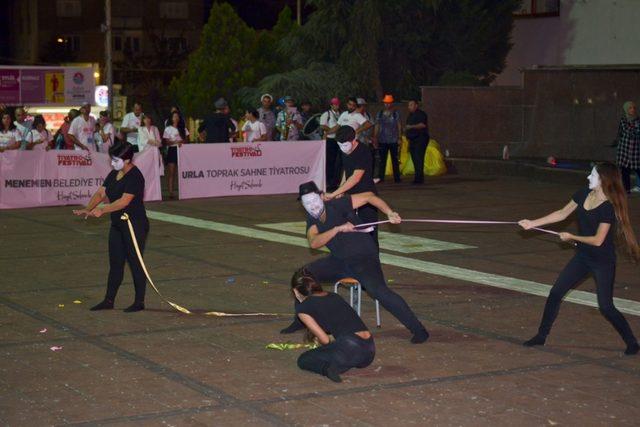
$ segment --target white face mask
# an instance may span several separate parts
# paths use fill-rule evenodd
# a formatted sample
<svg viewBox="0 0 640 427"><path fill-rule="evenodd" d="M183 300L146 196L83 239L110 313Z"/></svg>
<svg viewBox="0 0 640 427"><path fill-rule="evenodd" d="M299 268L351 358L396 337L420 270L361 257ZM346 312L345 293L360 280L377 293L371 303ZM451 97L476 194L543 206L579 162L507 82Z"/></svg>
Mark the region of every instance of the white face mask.
<svg viewBox="0 0 640 427"><path fill-rule="evenodd" d="M123 159L115 157L112 157L111 164L114 170L119 171L123 169L124 165L125 164Z"/></svg>
<svg viewBox="0 0 640 427"><path fill-rule="evenodd" d="M301 199L302 204L306 211L313 217L317 219L321 216L324 211L324 203L320 194L316 193L309 193L302 196Z"/></svg>
<svg viewBox="0 0 640 427"><path fill-rule="evenodd" d="M600 186L601 182L600 177L595 167L594 167L588 177L589 187L590 191Z"/></svg>
<svg viewBox="0 0 640 427"><path fill-rule="evenodd" d="M350 142L346 142L342 143L338 142L339 147L343 153L344 152L346 154L350 153L353 147L353 143L349 141Z"/></svg>

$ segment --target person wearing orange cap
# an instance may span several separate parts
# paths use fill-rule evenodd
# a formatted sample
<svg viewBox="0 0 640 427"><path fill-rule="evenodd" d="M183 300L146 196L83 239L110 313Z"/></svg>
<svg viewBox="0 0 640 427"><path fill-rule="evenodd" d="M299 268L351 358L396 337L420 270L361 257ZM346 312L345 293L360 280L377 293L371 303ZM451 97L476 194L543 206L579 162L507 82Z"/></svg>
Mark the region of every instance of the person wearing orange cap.
<svg viewBox="0 0 640 427"><path fill-rule="evenodd" d="M388 94L383 97L384 109L378 113L376 117L375 138L377 141L380 153L379 176L380 182L384 181L387 161L387 153L391 153L391 158L394 180L396 183L400 182L399 158L399 143L402 132L401 118L399 112L393 108L394 99L392 95Z"/></svg>
<svg viewBox="0 0 640 427"><path fill-rule="evenodd" d="M336 132L340 126L338 122L340 115L340 101L336 96L330 100L330 108L321 115L319 121L320 125L324 132L326 152L326 184L328 191L332 191L336 189L340 182L342 167L342 161L339 148L335 138Z"/></svg>

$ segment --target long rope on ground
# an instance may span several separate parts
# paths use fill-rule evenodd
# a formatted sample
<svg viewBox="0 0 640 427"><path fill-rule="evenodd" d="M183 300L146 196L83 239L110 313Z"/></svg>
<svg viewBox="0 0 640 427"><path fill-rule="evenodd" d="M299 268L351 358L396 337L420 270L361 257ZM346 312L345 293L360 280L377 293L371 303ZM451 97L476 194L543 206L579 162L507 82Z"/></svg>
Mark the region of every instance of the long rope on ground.
<svg viewBox="0 0 640 427"><path fill-rule="evenodd" d="M143 259L132 224L128 215L125 212L121 217L122 220L126 222L131 236L138 259L151 286L160 298L165 302L178 311L185 314L196 314L186 308L171 301L164 297L153 282ZM215 311L210 311L202 314L206 316L229 317L252 316L280 316L285 314L273 313L230 313Z"/></svg>

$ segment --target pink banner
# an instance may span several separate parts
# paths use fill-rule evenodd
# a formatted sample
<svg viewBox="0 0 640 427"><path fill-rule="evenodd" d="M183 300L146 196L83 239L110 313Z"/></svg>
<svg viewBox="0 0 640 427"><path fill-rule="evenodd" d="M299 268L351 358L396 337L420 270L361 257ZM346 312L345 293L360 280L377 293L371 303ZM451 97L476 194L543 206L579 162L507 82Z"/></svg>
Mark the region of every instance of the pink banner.
<svg viewBox="0 0 640 427"><path fill-rule="evenodd" d="M300 183L313 180L320 188L324 188L325 176L325 141L288 141L281 142L198 144L188 144L181 147L178 153L180 199L241 195L256 195L296 193Z"/></svg>
<svg viewBox="0 0 640 427"><path fill-rule="evenodd" d="M69 150L31 151L10 150L0 154L0 209L21 208L44 206L75 205L86 204L94 193L102 184L111 169L109 154ZM134 162L145 176L145 200L161 200L160 174L161 170L160 156L157 149L150 148L135 155Z"/></svg>

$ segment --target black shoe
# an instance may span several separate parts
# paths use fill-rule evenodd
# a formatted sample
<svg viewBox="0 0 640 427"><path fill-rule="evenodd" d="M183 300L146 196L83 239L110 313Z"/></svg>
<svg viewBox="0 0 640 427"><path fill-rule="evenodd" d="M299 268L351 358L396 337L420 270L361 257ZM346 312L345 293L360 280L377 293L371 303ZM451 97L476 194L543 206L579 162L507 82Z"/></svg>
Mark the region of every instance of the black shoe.
<svg viewBox="0 0 640 427"><path fill-rule="evenodd" d="M133 304L123 310L123 311L128 313L141 311L145 309L145 306L143 302L134 302Z"/></svg>
<svg viewBox="0 0 640 427"><path fill-rule="evenodd" d="M96 305L90 308L90 311L95 311L113 309L114 307L114 302L110 300L106 299L103 300L103 301Z"/></svg>
<svg viewBox="0 0 640 427"><path fill-rule="evenodd" d="M640 351L640 347L637 342L636 343L630 344L627 347L624 353L626 355L636 355Z"/></svg>
<svg viewBox="0 0 640 427"><path fill-rule="evenodd" d="M331 364L327 367L325 376L334 382L338 383L342 382L342 380L338 372L336 367Z"/></svg>
<svg viewBox="0 0 640 427"><path fill-rule="evenodd" d="M303 329L306 327L299 321L295 319L290 325L285 328L280 330L280 334L290 334Z"/></svg>
<svg viewBox="0 0 640 427"><path fill-rule="evenodd" d="M537 335L527 341L523 342L523 346L529 347L538 346L542 346L544 345L546 341L546 337L543 336L539 334L537 334Z"/></svg>
<svg viewBox="0 0 640 427"><path fill-rule="evenodd" d="M410 341L414 344L418 344L426 342L430 336L426 329L422 329L414 333Z"/></svg>

